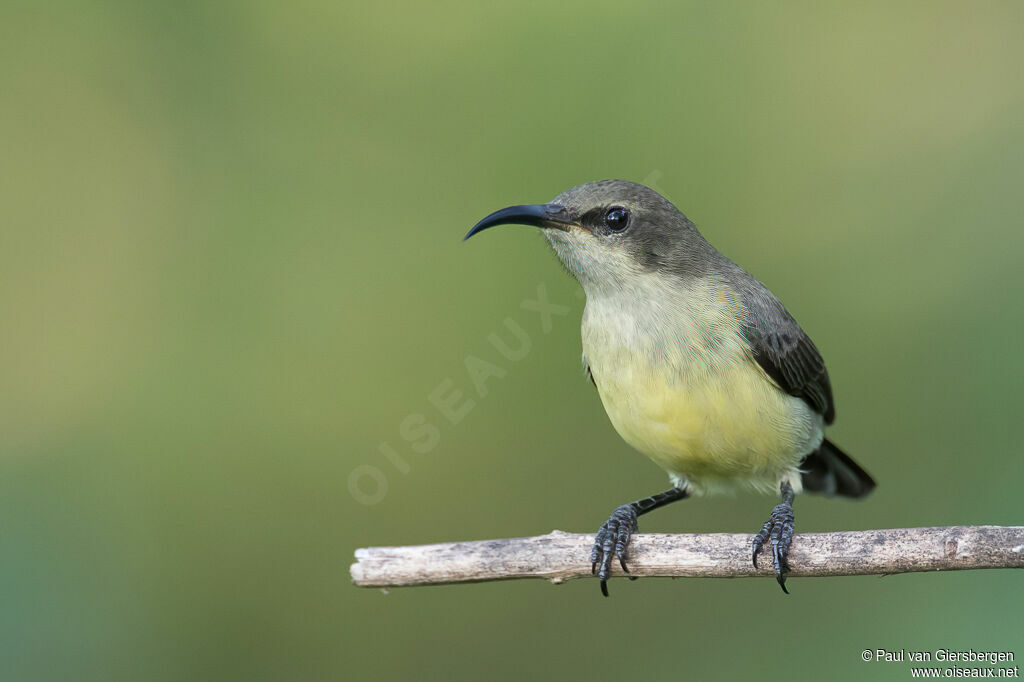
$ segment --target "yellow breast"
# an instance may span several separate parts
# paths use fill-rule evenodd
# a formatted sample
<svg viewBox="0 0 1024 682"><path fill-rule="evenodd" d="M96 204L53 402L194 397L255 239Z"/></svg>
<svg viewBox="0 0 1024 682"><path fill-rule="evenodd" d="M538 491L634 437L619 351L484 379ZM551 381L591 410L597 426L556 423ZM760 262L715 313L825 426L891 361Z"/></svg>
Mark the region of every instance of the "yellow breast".
<svg viewBox="0 0 1024 682"><path fill-rule="evenodd" d="M822 421L803 401L780 390L755 363L740 333L741 316L729 291L701 291L688 302L676 300L671 313L662 306L657 309L635 309L626 314L621 308L588 304L583 327L584 351L609 419L623 439L678 479L685 479L699 489L733 481L766 489L776 487L780 476L790 471L821 441ZM705 305L692 304L694 300L710 302Z"/></svg>

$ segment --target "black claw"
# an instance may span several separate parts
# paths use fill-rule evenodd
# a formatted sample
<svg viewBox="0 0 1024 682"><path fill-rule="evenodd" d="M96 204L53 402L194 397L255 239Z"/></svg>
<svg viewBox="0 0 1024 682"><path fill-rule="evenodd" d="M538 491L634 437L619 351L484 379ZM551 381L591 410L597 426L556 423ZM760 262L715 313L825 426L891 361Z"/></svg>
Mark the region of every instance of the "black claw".
<svg viewBox="0 0 1024 682"><path fill-rule="evenodd" d="M617 558L623 573L629 573L626 562L629 544L633 533L637 531L638 525L637 520L638 516L680 499L685 499L688 495L685 488L677 486L669 490L638 501L618 507L601 527L595 536L591 554L592 574L599 578L602 594L608 596L607 582L611 575L613 561Z"/></svg>
<svg viewBox="0 0 1024 682"><path fill-rule="evenodd" d="M608 596L607 582L611 575L612 562L617 558L624 572L629 573L625 561L628 545L633 532L637 529L637 513L633 505L623 505L615 510L609 518L597 532L591 554L592 572L600 579L602 595Z"/></svg>
<svg viewBox="0 0 1024 682"><path fill-rule="evenodd" d="M752 560L754 567L758 569L758 554L765 542L770 541L772 556L772 565L778 582L784 593L790 594L785 585L785 575L788 571L788 554L794 532L794 518L792 506L789 502L783 502L774 508L769 519L755 536L752 543Z"/></svg>
<svg viewBox="0 0 1024 682"><path fill-rule="evenodd" d="M752 561L755 569L759 568L758 563L758 554L763 544L768 538L771 528L771 521L767 521L762 527L762 528L755 536L752 543Z"/></svg>

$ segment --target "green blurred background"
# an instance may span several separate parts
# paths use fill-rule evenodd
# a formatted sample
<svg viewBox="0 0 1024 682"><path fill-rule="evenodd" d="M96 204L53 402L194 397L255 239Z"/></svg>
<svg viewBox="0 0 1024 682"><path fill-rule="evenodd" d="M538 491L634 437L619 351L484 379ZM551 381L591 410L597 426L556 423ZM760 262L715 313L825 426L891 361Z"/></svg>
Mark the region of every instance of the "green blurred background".
<svg viewBox="0 0 1024 682"><path fill-rule="evenodd" d="M801 497L796 511L800 531L1024 521L1019 423L1024 249L1020 192L1024 176L1024 6L1017 2L853 3L513 3L7 2L0 13L0 680L634 679L667 678L909 679L909 664L862 663L864 648L1023 649L1021 575L1005 571L791 581L789 598L770 580L616 580L606 601L594 581L494 583L378 592L352 587L347 570L356 547L594 530L615 506L667 487L664 474L618 439L579 367L581 296L534 230L510 229L463 245L459 240L476 219L507 204L541 202L580 182L615 176L654 184L697 222L711 242L769 284L809 331L828 360L840 410L834 437L875 475L881 487L863 504ZM743 495L677 504L642 520L644 531L755 532L776 500ZM507 362L487 342L508 317L528 331L533 345L524 360ZM427 397L442 384L476 401L457 426L445 420ZM467 355L497 362L506 373L478 397L464 368ZM539 287L570 311L544 332L538 315L520 307ZM437 427L437 446L416 453L400 431L410 414Z"/></svg>

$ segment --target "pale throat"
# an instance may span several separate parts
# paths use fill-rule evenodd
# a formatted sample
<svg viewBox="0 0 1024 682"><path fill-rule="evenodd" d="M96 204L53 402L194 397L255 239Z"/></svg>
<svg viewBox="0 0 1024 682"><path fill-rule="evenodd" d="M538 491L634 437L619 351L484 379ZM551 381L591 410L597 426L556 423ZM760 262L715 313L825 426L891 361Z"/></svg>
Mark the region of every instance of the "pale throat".
<svg viewBox="0 0 1024 682"><path fill-rule="evenodd" d="M644 273L625 278L616 288L583 284L588 298L582 321L582 337L584 352L591 363L602 364L626 361L661 368L667 382L721 369L724 363L733 363L741 359L746 349L741 332L743 317L742 301L738 293L726 283L711 277L689 278L667 277L657 273Z"/></svg>

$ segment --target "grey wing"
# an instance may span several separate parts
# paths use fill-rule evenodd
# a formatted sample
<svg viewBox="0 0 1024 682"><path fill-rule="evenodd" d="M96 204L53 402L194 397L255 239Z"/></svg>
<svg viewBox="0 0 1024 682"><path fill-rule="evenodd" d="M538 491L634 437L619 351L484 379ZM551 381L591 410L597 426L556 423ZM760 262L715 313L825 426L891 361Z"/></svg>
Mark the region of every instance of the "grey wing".
<svg viewBox="0 0 1024 682"><path fill-rule="evenodd" d="M743 301L747 315L744 324L743 333L751 348L754 358L766 373L787 393L802 399L817 412L822 415L826 424L834 422L835 412L831 386L823 358L811 340L785 308L764 286L759 284L743 294Z"/></svg>

